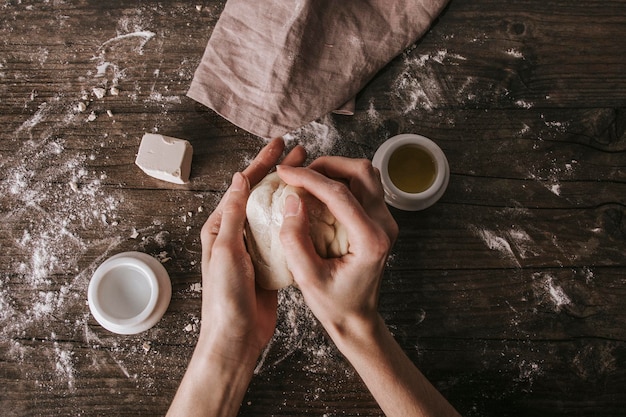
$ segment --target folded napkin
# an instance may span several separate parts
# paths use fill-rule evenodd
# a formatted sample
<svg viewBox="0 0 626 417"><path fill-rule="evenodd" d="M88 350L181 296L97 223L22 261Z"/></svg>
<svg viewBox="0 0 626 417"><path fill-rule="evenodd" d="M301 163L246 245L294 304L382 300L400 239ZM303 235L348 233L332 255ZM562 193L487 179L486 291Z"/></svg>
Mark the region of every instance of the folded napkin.
<svg viewBox="0 0 626 417"><path fill-rule="evenodd" d="M354 112L354 97L379 70L424 34L449 0L228 0L211 36L200 64L196 71L187 96L211 108L231 122L255 135L267 138L281 136L306 124L334 110L344 114Z"/></svg>

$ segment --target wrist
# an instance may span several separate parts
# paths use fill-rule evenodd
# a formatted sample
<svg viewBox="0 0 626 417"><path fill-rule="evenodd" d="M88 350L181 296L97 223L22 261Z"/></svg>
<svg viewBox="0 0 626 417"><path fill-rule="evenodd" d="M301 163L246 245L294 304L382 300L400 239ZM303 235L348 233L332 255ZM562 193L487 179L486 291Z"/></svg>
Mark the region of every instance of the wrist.
<svg viewBox="0 0 626 417"><path fill-rule="evenodd" d="M187 417L198 416L232 417L236 415L253 375L257 355L250 349L246 349L238 346L228 351L223 340L211 337L211 334L201 332L201 334L186 372L167 416L183 416Z"/></svg>
<svg viewBox="0 0 626 417"><path fill-rule="evenodd" d="M324 325L329 335L337 347L344 355L349 356L351 352L362 347L371 346L372 342L379 340L382 333L386 328L385 324L381 316L377 312L370 317L350 317L346 318L340 322L326 325Z"/></svg>
<svg viewBox="0 0 626 417"><path fill-rule="evenodd" d="M211 361L217 361L225 366L232 365L233 367L247 369L254 369L257 360L261 352L257 346L244 340L233 339L226 337L227 331L208 331L201 330L196 348L194 352L194 356L199 356Z"/></svg>

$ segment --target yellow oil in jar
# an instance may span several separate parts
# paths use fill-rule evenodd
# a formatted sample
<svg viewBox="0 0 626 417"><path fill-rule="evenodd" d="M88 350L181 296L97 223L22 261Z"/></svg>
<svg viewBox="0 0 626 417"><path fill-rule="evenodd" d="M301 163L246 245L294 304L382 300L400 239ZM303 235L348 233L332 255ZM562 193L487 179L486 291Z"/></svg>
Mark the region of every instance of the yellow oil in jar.
<svg viewBox="0 0 626 417"><path fill-rule="evenodd" d="M427 151L420 147L411 145L406 145L400 147L393 152L389 159L388 166L388 173L391 180L396 187L401 190L408 193L419 193L428 189L434 182L437 172L436 166L432 156Z"/></svg>

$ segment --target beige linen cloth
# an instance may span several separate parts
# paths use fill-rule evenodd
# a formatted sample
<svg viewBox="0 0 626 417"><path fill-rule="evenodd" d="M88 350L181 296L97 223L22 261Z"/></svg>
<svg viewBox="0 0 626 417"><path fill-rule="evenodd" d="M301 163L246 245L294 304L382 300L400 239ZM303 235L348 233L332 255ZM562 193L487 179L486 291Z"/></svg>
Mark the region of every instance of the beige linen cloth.
<svg viewBox="0 0 626 417"><path fill-rule="evenodd" d="M447 0L228 0L211 36L187 95L215 111L236 125L255 135L267 138L281 136L334 110L347 115L354 111L354 96L387 63L422 36L435 18L445 6Z"/></svg>

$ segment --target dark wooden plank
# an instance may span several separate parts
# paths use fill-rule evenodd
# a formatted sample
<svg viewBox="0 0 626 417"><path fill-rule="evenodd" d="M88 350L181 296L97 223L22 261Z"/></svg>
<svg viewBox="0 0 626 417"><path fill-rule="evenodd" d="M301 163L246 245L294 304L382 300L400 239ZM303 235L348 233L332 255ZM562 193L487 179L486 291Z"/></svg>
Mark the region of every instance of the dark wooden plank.
<svg viewBox="0 0 626 417"><path fill-rule="evenodd" d="M621 41L626 30L624 1L453 1L422 40L383 69L358 96L355 117L328 116L288 136L289 145L304 144L312 157L330 153L370 159L381 142L398 133L417 132L438 141L450 161L452 176L448 191L437 205L421 213L392 211L402 230L387 266L380 302L383 316L407 353L465 416L623 415L626 347L625 265L626 62ZM200 303L199 230L237 170L242 169L263 143L183 96L225 1L192 2L169 1L157 4L143 1L6 2L0 14L0 311L0 404L4 415L159 415L166 411L193 350L198 333ZM382 415L378 407L351 368L330 343L295 291L283 292L278 331L244 401L240 415ZM111 254L136 249L165 260L175 290L167 314L153 329L136 336L119 336L102 329L89 314L85 301L88 281L96 266ZM143 175L133 163L142 134L157 132L191 140L194 147L192 182L183 186L163 183ZM99 87L107 93L100 99L92 91ZM83 113L76 108L81 101L88 106Z"/></svg>

